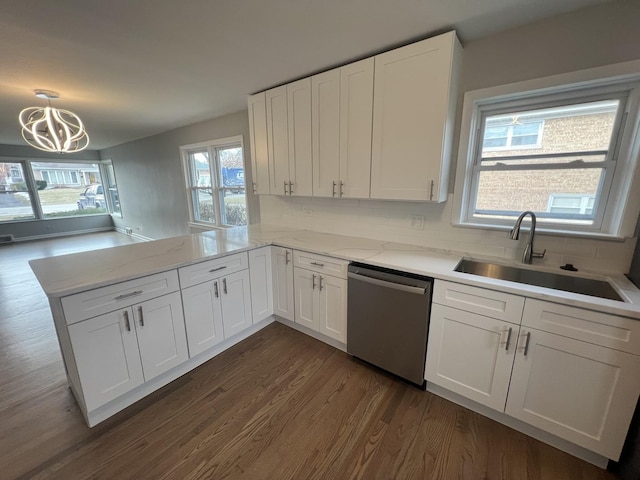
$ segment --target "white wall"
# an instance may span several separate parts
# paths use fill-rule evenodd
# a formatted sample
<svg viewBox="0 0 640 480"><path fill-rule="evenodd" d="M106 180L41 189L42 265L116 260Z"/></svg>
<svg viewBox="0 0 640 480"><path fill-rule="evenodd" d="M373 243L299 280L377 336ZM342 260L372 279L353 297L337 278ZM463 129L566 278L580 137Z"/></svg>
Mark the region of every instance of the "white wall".
<svg viewBox="0 0 640 480"><path fill-rule="evenodd" d="M197 123L100 151L101 158L113 160L122 208L122 218L113 217L117 228L123 231L126 226L132 228L134 233L153 239L164 238L192 233L187 224L189 218L187 198L179 150L179 146L239 135L243 135L245 164L249 183L251 166L248 115L246 110L215 119ZM258 199L248 191L247 195L248 211L252 223L260 222Z"/></svg>
<svg viewBox="0 0 640 480"><path fill-rule="evenodd" d="M457 120L459 129L463 91L510 83L640 58L640 30L636 22L640 15L640 2L613 2L538 22L465 44ZM512 259L520 259L526 235L522 235L519 243L507 239L505 232L464 228L452 228L451 223L451 194L448 202L441 205L401 202L261 196L260 205L262 222L347 235L352 235L464 252L468 254L487 255ZM636 239L616 242L554 236L537 235L536 250L548 249L545 259L535 263L553 266L571 262L582 270L627 273ZM424 217L423 230L410 227L412 214ZM454 155L451 178L454 177L456 160ZM457 133L454 152L457 156Z"/></svg>

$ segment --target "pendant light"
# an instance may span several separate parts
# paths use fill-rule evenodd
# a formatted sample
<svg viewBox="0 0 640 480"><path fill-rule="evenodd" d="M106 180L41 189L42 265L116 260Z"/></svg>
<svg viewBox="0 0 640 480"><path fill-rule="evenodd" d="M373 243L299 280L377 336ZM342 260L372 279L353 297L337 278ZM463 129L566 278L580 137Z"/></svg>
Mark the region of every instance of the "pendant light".
<svg viewBox="0 0 640 480"><path fill-rule="evenodd" d="M27 107L19 113L19 120L22 127L22 135L25 141L35 148L46 152L69 153L81 151L88 146L89 139L82 122L78 116L69 111L51 107L51 99L59 98L58 93L46 90L35 90L35 95L39 98L47 99L49 105L45 107Z"/></svg>

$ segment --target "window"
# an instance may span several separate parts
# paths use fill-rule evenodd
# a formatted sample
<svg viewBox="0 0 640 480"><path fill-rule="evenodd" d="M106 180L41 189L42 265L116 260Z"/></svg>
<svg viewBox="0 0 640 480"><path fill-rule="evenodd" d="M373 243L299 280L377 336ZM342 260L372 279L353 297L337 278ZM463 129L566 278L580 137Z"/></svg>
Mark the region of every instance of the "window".
<svg viewBox="0 0 640 480"><path fill-rule="evenodd" d="M599 85L572 87L545 88L543 93L513 90L503 95L482 97L488 91L498 92L500 87L466 94L463 128L469 128L468 135L461 135L460 158L457 174L453 224L501 228L511 226L521 212L529 210L537 213L539 230L620 236L623 228L624 204L629 194L639 146L635 140L638 127L638 84L601 81ZM630 223L628 219L624 225L628 236Z"/></svg>
<svg viewBox="0 0 640 480"><path fill-rule="evenodd" d="M11 222L23 220L35 220L82 215L103 214L113 211L120 212L120 206L117 196L113 166L107 161L104 166L100 163L56 161L58 162L48 162L23 160L11 163L0 163L0 222ZM102 185L102 171L104 167L109 187L109 195L106 195ZM108 202L112 203L111 209Z"/></svg>
<svg viewBox="0 0 640 480"><path fill-rule="evenodd" d="M117 215L122 216L119 196L116 182L115 171L111 160L107 160L103 162L104 166L105 174L105 183L108 190L108 198L110 205L111 211Z"/></svg>
<svg viewBox="0 0 640 480"><path fill-rule="evenodd" d="M543 121L523 121L517 118L511 117L503 117L499 116L487 120L484 133L483 146L483 150L486 151L511 148L511 149L539 147L541 138Z"/></svg>
<svg viewBox="0 0 640 480"><path fill-rule="evenodd" d="M199 144L180 147L183 159L191 214L191 221L202 224L210 224L218 226L231 226L246 225L248 221L247 216L246 193L242 137L235 137Z"/></svg>

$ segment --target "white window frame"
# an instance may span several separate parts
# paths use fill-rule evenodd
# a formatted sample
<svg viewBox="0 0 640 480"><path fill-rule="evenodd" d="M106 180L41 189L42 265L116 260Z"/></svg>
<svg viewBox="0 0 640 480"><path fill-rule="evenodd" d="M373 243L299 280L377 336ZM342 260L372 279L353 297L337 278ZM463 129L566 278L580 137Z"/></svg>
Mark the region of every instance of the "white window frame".
<svg viewBox="0 0 640 480"><path fill-rule="evenodd" d="M573 225L566 223L553 223L538 224L538 231L554 234L619 239L633 236L640 209L640 175L636 170L640 148L640 74L640 60L614 65L468 92L465 94L452 213L452 226L507 230L512 227L512 220L478 219L473 217L473 207L476 197L474 177L474 169L482 144L483 134L482 130L483 114L518 108L527 109L529 105L538 106L546 101L569 104L572 99L586 99L590 96L628 91L628 99L621 113L621 126L615 149L610 149L610 157L606 159L609 170L606 180L607 184L602 186L603 196L594 208L600 207L595 225Z"/></svg>
<svg viewBox="0 0 640 480"><path fill-rule="evenodd" d="M238 146L242 149L243 155L243 167L246 172L245 149L242 135L238 135L194 144L184 145L179 147L182 165L190 217L188 224L194 226L200 227L205 226L209 228L229 228L234 226L223 223L224 215L222 207L224 201L221 197L228 188L223 186L217 157L216 150L221 148ZM205 150L208 152L211 183L211 187L205 187L193 186L191 183L192 174L189 154ZM214 210L215 222L209 222L197 219L195 217L194 196L192 192L204 189L211 190ZM246 201L248 202L246 183L246 174L245 172L245 184L244 188ZM247 223L251 222L247 217Z"/></svg>
<svg viewBox="0 0 640 480"><path fill-rule="evenodd" d="M538 129L536 135L536 144L518 145L512 145L514 125L504 125L508 127L507 134L507 141L505 146L485 147L482 149L485 151L501 151L514 150L531 149L540 148L542 143L542 136L544 125L544 120L535 120L526 123L538 123Z"/></svg>
<svg viewBox="0 0 640 480"><path fill-rule="evenodd" d="M580 204L577 208L579 214L586 214L586 211L590 208L595 208L595 196L591 195L571 194L550 194L548 200L547 211L552 212L553 207L562 208L571 208L569 207L559 207L553 205L554 201L561 198L564 199L580 199ZM591 207L589 207L589 203L592 199L594 201L594 205Z"/></svg>

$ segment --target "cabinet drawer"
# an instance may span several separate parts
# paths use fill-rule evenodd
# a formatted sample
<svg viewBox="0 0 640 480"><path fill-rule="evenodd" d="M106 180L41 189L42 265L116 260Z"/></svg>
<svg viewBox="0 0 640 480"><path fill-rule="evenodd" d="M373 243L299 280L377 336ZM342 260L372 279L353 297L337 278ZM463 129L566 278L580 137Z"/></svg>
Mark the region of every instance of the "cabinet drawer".
<svg viewBox="0 0 640 480"><path fill-rule="evenodd" d="M338 259L321 255L295 250L294 253L294 266L321 273L325 273L331 275L341 278L346 278L347 274L348 261Z"/></svg>
<svg viewBox="0 0 640 480"><path fill-rule="evenodd" d="M520 324L525 298L519 296L482 288L444 281L436 280L434 285L433 302L439 304L506 321L516 324Z"/></svg>
<svg viewBox="0 0 640 480"><path fill-rule="evenodd" d="M67 324L71 324L144 301L179 290L178 274L175 270L152 275L68 296L61 299Z"/></svg>
<svg viewBox="0 0 640 480"><path fill-rule="evenodd" d="M527 299L525 305L522 324L529 327L598 345L604 346L635 354L640 354L640 321L593 311L532 299Z"/></svg>
<svg viewBox="0 0 640 480"><path fill-rule="evenodd" d="M178 269L181 288L185 288L191 286L218 278L248 268L248 257L246 252L235 254L203 262Z"/></svg>

